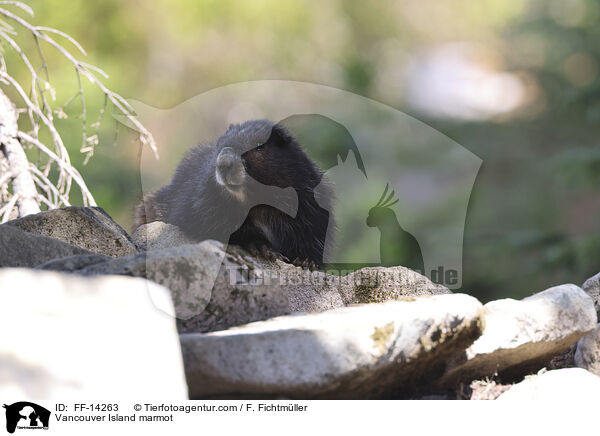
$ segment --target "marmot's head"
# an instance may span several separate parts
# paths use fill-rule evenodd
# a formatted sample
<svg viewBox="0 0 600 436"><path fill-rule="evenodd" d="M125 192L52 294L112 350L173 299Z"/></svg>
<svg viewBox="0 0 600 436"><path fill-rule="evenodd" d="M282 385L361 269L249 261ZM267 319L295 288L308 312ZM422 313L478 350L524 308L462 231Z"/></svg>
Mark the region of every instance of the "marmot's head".
<svg viewBox="0 0 600 436"><path fill-rule="evenodd" d="M223 187L230 193L241 199L245 198L248 192L262 185L273 186L281 188L293 187L299 189L314 188L320 181L322 173L303 151L291 134L282 126L267 120L254 120L229 126L228 130L218 139L216 145L218 150L215 165L215 178L218 184Z"/></svg>

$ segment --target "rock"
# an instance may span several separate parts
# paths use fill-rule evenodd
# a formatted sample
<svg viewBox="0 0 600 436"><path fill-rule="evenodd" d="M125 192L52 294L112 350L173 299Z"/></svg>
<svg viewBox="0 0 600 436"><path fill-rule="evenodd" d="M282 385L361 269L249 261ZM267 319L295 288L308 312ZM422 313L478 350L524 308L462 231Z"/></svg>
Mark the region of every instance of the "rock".
<svg viewBox="0 0 600 436"><path fill-rule="evenodd" d="M289 305L286 293L276 280L263 283L259 280L249 283L264 272L258 264L249 262L245 265L250 271L247 276L235 277L241 265L235 262L235 271L230 270L232 256L223 250L222 244L214 241L205 241L195 245L187 245L151 251L121 258L83 268L77 272L86 275L98 275L113 274L145 277L168 288L171 292L174 303L179 328L183 331L201 331L216 330L260 319L265 319L285 313L289 313Z"/></svg>
<svg viewBox="0 0 600 436"><path fill-rule="evenodd" d="M546 366L547 370L559 369L564 368L575 367L574 355L577 347L577 342L568 347L565 351L553 357L550 361Z"/></svg>
<svg viewBox="0 0 600 436"><path fill-rule="evenodd" d="M374 302L390 301L407 296L432 295L448 294L452 291L441 285L435 284L426 277L402 266L388 268L380 267L364 268L354 273L347 274L327 274L316 271L311 274L284 262L271 262L259 259L253 259L259 264L267 268L285 272L288 284L293 287L295 283L305 283L309 281L320 286L336 286L335 293L340 295L346 304L356 304ZM153 250L197 243L184 235L176 226L157 221L140 226L132 236L137 246L145 250ZM238 247L230 246L226 250L240 259L248 258L249 254ZM295 293L299 295L297 306L305 307L304 301L314 301L314 298L302 298L302 289L298 288Z"/></svg>
<svg viewBox="0 0 600 436"><path fill-rule="evenodd" d="M303 269L281 261L273 262L253 258L244 250L235 246L225 247L222 243L210 240L190 245L175 245L168 248L152 249L146 252L120 258L82 268L76 272L86 275L113 274L145 277L170 289L173 295L180 332L204 332L224 329L233 326L295 312L318 312L365 301L385 301L417 295L427 295L450 291L432 283L426 278L406 268L371 268L363 273L359 272L343 277ZM158 240L169 241L181 240L173 236L174 227L150 226L145 234L155 234L158 238L145 245L151 247L169 245L153 243Z"/></svg>
<svg viewBox="0 0 600 436"><path fill-rule="evenodd" d="M427 295L434 295L451 294L450 290L441 285L434 284L426 277L408 268L400 266L394 267L367 267L343 276L316 271L304 270L282 262L277 262L278 272L274 275L283 278L282 282L286 287L289 296L291 312L320 312L333 308L354 304L377 303Z"/></svg>
<svg viewBox="0 0 600 436"><path fill-rule="evenodd" d="M35 267L37 269L70 272L76 271L88 266L97 264L111 259L111 257L99 254L91 254L87 255L75 255L51 260Z"/></svg>
<svg viewBox="0 0 600 436"><path fill-rule="evenodd" d="M597 403L600 390L600 378L585 370L580 368L565 368L544 372L537 375L527 377L521 382L513 386L509 390L498 397L498 400L519 401L542 401L549 405L552 402L558 404L574 400L581 404L593 404Z"/></svg>
<svg viewBox="0 0 600 436"><path fill-rule="evenodd" d="M342 283L340 290L346 304L356 304L397 300L404 297L413 297L427 295L440 295L453 293L447 288L432 282L426 277L408 268L401 266L394 267L371 267L363 268L346 276Z"/></svg>
<svg viewBox="0 0 600 436"><path fill-rule="evenodd" d="M196 242L186 237L184 233L176 226L159 221L155 221L141 226L136 230L132 236L133 241L140 249L145 251L165 248L169 248L184 245L196 244Z"/></svg>
<svg viewBox="0 0 600 436"><path fill-rule="evenodd" d="M191 398L258 398L265 397L306 399L311 398L362 398L387 397L417 384L420 380L434 378L441 373L446 359L452 354L467 347L481 333L483 317L482 305L473 297L462 294L417 297L412 300L370 304L336 309L316 314L300 314L284 316L212 333L190 333L180 335L189 390Z"/></svg>
<svg viewBox="0 0 600 436"><path fill-rule="evenodd" d="M187 394L180 348L173 318L156 309L148 297L149 293L166 308L170 304L168 290L142 279L123 277L106 277L88 278L54 272L12 268L0 269L0 329L3 333L0 343L0 397L62 401L66 398L96 398L130 400L144 398L160 400L185 400Z"/></svg>
<svg viewBox="0 0 600 436"><path fill-rule="evenodd" d="M484 380L474 380L470 385L471 392L469 397L464 399L475 400L493 400L497 399L500 395L510 389L512 385L506 385L497 383L493 380L486 379Z"/></svg>
<svg viewBox="0 0 600 436"><path fill-rule="evenodd" d="M595 327L597 322L596 315L591 298L577 286L570 284L554 287L519 301L506 299L489 302L485 306L485 328L483 334L468 349L452 358L441 383L445 385L454 385L462 381L468 381L498 373L506 379L511 379L542 368L554 356L564 351L572 344Z"/></svg>
<svg viewBox="0 0 600 436"><path fill-rule="evenodd" d="M33 267L47 262L53 259L76 255L90 255L94 253L89 251L63 242L49 237L32 234L19 229L19 228L4 224L0 226L0 267Z"/></svg>
<svg viewBox="0 0 600 436"><path fill-rule="evenodd" d="M331 294L333 299L337 300L341 297L345 304L356 304L373 302L392 301L402 297L411 296L448 294L452 291L441 285L435 284L425 277L407 268L401 266L389 268L379 267L364 268L351 274L327 274L317 271L312 273L284 262L272 262L260 259L253 259L253 264L257 264L267 269L273 269L278 271L278 275L284 275L287 286L310 283L320 287L335 287L335 291L327 290L324 294ZM138 247L147 250L153 250L197 243L184 235L176 226L157 221L140 226L133 235L133 239ZM312 294L305 297L304 292L312 293L312 287L298 286L292 293L298 297L290 303L299 310L320 311L339 306L336 302L335 306L316 307L312 310L308 308L308 304L316 300ZM250 254L235 246L229 246L227 251L236 257L240 264L246 263ZM220 249L225 250L222 244Z"/></svg>
<svg viewBox="0 0 600 436"><path fill-rule="evenodd" d="M26 232L50 237L95 253L116 257L137 253L137 248L128 234L99 207L79 207L73 206L64 208L51 210L28 216L8 222L4 225L16 227Z"/></svg>
<svg viewBox="0 0 600 436"><path fill-rule="evenodd" d="M587 280L582 286L584 291L593 299L598 318L600 319L600 273L599 273Z"/></svg>
<svg viewBox="0 0 600 436"><path fill-rule="evenodd" d="M577 344L575 355L575 364L579 367L587 370L600 377L600 324L598 324L594 330L580 339Z"/></svg>

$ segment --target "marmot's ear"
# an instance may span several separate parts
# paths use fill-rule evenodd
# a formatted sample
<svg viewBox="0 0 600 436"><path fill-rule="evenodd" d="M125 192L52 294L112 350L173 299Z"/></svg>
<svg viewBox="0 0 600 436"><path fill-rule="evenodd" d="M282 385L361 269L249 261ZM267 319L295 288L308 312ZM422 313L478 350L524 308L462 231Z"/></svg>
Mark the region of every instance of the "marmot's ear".
<svg viewBox="0 0 600 436"><path fill-rule="evenodd" d="M271 141L277 145L281 145L282 146L290 143L294 140L292 136L287 129L283 126L279 124L275 124L272 129L271 134L269 141Z"/></svg>

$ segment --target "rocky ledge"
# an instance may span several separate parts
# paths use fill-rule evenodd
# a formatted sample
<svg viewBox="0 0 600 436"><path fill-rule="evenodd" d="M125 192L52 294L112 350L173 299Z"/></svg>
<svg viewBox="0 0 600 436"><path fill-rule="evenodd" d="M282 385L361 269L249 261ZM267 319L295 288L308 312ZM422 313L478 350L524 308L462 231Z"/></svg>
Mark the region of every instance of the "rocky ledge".
<svg viewBox="0 0 600 436"><path fill-rule="evenodd" d="M66 393L99 396L114 389L129 397L182 398L341 398L539 398L552 392L586 392L600 383L600 273L579 287L573 284L560 285L520 300L496 300L483 305L471 296L451 292L406 267L366 268L342 276L304 269L276 260L257 259L238 247L227 247L216 241L193 242L171 225L158 222L143 226L130 236L100 208L71 207L36 214L0 225L0 320L5 330L18 332L14 340L0 342L1 378L13 382L0 384L0 393L20 397L58 399Z"/></svg>

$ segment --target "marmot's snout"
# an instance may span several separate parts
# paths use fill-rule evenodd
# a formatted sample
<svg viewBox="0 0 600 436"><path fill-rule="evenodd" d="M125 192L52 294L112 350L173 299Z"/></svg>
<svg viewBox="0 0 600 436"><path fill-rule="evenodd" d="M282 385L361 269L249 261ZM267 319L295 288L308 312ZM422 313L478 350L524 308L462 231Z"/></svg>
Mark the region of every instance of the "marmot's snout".
<svg viewBox="0 0 600 436"><path fill-rule="evenodd" d="M246 172L241 157L230 147L224 147L219 153L216 160L216 165L215 174L217 182L221 185L229 189L238 189L244 182L246 176Z"/></svg>

